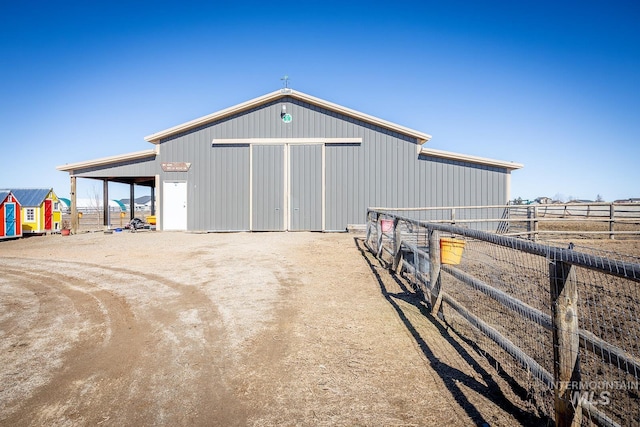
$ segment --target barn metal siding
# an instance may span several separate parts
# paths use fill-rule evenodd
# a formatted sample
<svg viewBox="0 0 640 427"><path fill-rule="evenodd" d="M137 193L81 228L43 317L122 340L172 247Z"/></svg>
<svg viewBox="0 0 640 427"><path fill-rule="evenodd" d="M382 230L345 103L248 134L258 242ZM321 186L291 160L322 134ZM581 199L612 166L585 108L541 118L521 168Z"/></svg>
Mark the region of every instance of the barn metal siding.
<svg viewBox="0 0 640 427"><path fill-rule="evenodd" d="M239 146L217 146L208 150L208 155L202 156L201 173L194 176L193 216L194 228L201 230L233 231L248 230L250 225L249 208L249 163L250 150L248 144Z"/></svg>
<svg viewBox="0 0 640 427"><path fill-rule="evenodd" d="M404 135L301 101L286 97L162 140L159 162L192 162L189 173L162 173L162 178L185 179L189 184L189 229L229 229L232 214L242 219L249 199L248 192L249 161L244 157L235 160L215 161L212 155L220 147L211 147L214 139L256 138L313 138L362 138L362 144L327 144L325 160L325 230L344 230L348 224L361 224L365 222L366 208L372 206L395 207L421 207L471 205L506 204L506 182L510 171L504 169L416 154L418 149L414 140ZM265 184L254 176L254 227L261 219L256 217L256 208L264 201L256 195L256 185ZM283 104L294 118L288 125L280 119ZM448 219L448 213L438 212L422 219ZM235 204L233 210L220 210L220 203ZM250 229L244 220L231 225ZM226 180L222 176L231 172L235 178ZM269 164L271 168L285 167L276 162ZM296 173L294 162L289 173ZM237 190L228 191L232 185L237 185ZM218 191L226 192L224 196L216 195ZM259 145L254 145L253 150L260 150Z"/></svg>
<svg viewBox="0 0 640 427"><path fill-rule="evenodd" d="M421 155L417 162L422 163L420 174L420 182L426 185L420 196L420 206L431 207L503 205L508 202L506 192L506 182L509 172L505 169ZM483 211L475 210L456 210L456 219L477 219L481 216L497 218L501 216L502 211L499 207ZM440 210L427 214L423 213L419 219L426 220L450 220L450 210Z"/></svg>
<svg viewBox="0 0 640 427"><path fill-rule="evenodd" d="M256 231L275 231L284 230L285 226L284 221L284 145L258 145L253 147L253 172L252 217L253 225L252 229Z"/></svg>

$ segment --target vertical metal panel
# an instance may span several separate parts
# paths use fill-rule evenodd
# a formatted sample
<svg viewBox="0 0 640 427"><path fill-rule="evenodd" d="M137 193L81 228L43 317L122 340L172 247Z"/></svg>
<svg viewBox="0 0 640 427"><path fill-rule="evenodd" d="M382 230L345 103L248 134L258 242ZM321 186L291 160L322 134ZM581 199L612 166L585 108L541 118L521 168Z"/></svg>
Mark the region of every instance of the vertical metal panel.
<svg viewBox="0 0 640 427"><path fill-rule="evenodd" d="M362 150L360 146L342 145L327 145L326 149L326 174L325 229L329 231L340 231L345 230L348 224L358 223L363 205L366 212L366 203L369 198L362 198L356 197L356 193L363 193L365 180L359 180L360 176L353 171L362 155L358 155Z"/></svg>
<svg viewBox="0 0 640 427"><path fill-rule="evenodd" d="M252 198L252 229L256 231L271 231L284 230L284 145L254 145L252 149L253 154L252 165Z"/></svg>
<svg viewBox="0 0 640 427"><path fill-rule="evenodd" d="M289 158L290 168L289 180L290 186L290 200L291 230L322 231L322 145L291 145Z"/></svg>
<svg viewBox="0 0 640 427"><path fill-rule="evenodd" d="M208 165L207 171L201 168L194 190L198 201L198 211L193 219L197 229L221 231L232 231L249 230L249 145L225 146L207 147L209 152L203 165Z"/></svg>

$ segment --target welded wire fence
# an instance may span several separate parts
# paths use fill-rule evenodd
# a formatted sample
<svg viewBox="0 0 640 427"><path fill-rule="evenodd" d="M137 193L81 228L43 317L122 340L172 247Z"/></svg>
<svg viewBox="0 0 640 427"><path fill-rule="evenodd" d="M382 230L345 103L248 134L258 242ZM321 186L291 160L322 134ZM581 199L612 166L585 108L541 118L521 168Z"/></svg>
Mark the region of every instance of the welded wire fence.
<svg viewBox="0 0 640 427"><path fill-rule="evenodd" d="M416 290L422 292L434 315L444 320L481 353L493 360L521 387L527 391L531 409L556 419L557 425L629 425L640 425L640 318L637 313L640 302L640 265L634 257L623 259L594 249L547 245L479 230L418 220L379 210L369 210L366 242L369 249L396 271L406 276Z"/></svg>

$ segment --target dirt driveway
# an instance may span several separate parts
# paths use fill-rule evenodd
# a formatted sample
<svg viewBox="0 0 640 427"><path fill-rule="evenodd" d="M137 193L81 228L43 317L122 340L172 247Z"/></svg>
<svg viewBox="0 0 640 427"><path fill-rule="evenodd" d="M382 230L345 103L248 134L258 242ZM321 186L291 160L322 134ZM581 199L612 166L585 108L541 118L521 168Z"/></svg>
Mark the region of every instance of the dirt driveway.
<svg viewBox="0 0 640 427"><path fill-rule="evenodd" d="M148 232L35 237L0 243L0 425L365 425L537 425L543 422L503 397L487 363L439 323L424 315L415 296L363 251L362 241L352 234L287 233L202 234Z"/></svg>

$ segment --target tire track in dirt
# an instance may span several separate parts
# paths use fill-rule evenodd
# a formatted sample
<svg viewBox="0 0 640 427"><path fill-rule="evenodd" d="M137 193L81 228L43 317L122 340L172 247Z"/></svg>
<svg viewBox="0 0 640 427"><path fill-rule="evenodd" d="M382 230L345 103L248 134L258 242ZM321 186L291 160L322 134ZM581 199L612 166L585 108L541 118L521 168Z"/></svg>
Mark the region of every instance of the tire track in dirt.
<svg viewBox="0 0 640 427"><path fill-rule="evenodd" d="M4 266L4 271L36 294L49 297L47 301L40 297L41 312L35 329L50 333L52 337L65 343L62 348L45 347L42 351L55 361L44 366L53 372L42 372L43 367L33 366L41 378L35 383L44 383L26 395L20 396L16 403L21 409L16 413L3 420L9 424L25 424L24 414L28 414L28 424L46 424L51 418L81 421L73 413L96 398L116 404L117 383L127 372L139 357L140 349L130 344L139 328L129 307L124 299L104 290L96 289L82 289L83 283L77 280L66 282L50 274L48 269L32 264L29 271ZM109 396L94 390L89 401L87 393L97 381L104 381L109 378ZM51 323L51 318L56 318L63 312L71 313L78 320L70 325L61 325L57 322ZM67 304L53 306L62 296ZM65 326L72 333L60 334Z"/></svg>
<svg viewBox="0 0 640 427"><path fill-rule="evenodd" d="M5 340L7 336L18 333L18 331L26 331L32 326L33 320L39 316L40 306L37 302L37 295L30 291L14 284L3 275L0 279L0 339Z"/></svg>
<svg viewBox="0 0 640 427"><path fill-rule="evenodd" d="M231 424L242 423L244 410L233 394L235 387L227 380L234 369L226 359L224 337L215 306L203 292L193 286L181 284L158 275L116 267L99 266L87 263L14 259L3 259L2 264L13 264L14 277L27 276L31 282L50 283L48 290L63 293L85 317L92 318L93 332L65 353L64 367L56 372L53 380L38 389L33 397L22 403L19 413L27 417L12 416L3 421L38 424L64 420L74 422L101 422L205 424L212 419ZM101 324L102 335L111 337L101 344L95 326ZM26 274L19 265L28 263L30 271ZM52 269L64 272L52 280ZM38 287L32 283L24 286Z"/></svg>

